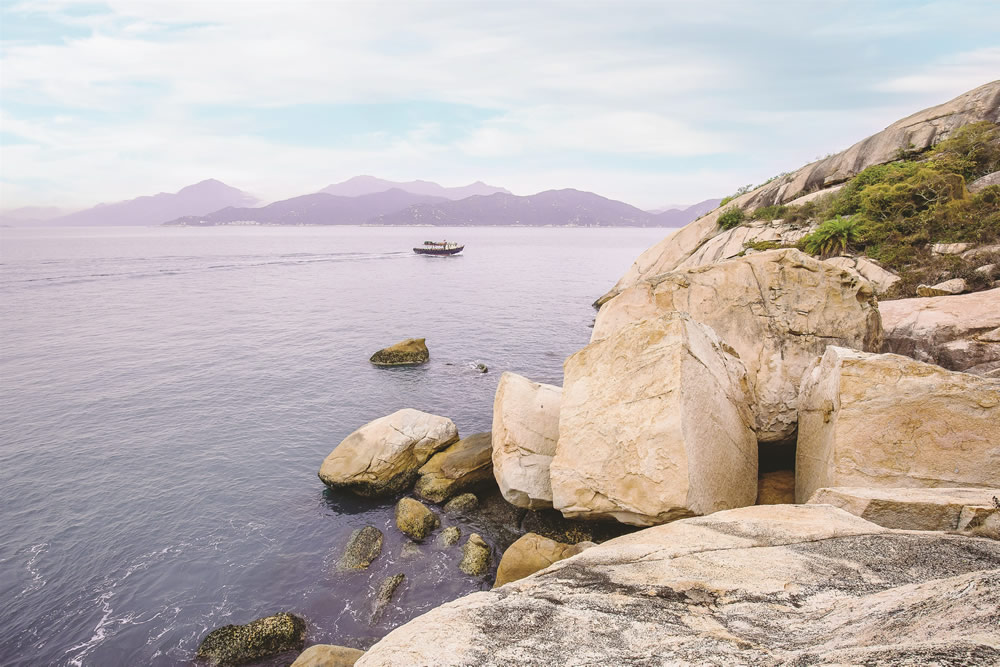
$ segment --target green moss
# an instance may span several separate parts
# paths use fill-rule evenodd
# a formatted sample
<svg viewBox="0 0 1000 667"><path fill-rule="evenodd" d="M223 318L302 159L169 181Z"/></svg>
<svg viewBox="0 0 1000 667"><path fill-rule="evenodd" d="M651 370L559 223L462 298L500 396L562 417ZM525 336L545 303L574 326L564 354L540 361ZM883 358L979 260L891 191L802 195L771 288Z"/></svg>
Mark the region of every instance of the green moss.
<svg viewBox="0 0 1000 667"><path fill-rule="evenodd" d="M767 241L748 241L743 244L744 250L750 249L758 251L764 251L789 247L779 241L769 240Z"/></svg>

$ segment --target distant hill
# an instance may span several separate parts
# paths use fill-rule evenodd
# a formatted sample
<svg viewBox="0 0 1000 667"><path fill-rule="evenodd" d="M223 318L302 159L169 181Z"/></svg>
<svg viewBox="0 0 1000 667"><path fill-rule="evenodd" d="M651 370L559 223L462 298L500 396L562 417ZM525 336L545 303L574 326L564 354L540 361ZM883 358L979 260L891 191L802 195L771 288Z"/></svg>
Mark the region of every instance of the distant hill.
<svg viewBox="0 0 1000 667"><path fill-rule="evenodd" d="M16 226L31 225L58 217L66 215L69 211L55 207L33 206L29 206L11 209L5 209L0 212L0 224L7 226Z"/></svg>
<svg viewBox="0 0 1000 667"><path fill-rule="evenodd" d="M505 189L488 185L479 181L466 186L447 188L433 182L418 180L407 182L393 182L366 175L354 177L341 183L330 185L319 192L339 196L354 197L397 189L414 194L439 197L451 200L457 200L476 195L488 195L496 193L510 193Z"/></svg>
<svg viewBox="0 0 1000 667"><path fill-rule="evenodd" d="M321 192L279 201L260 208L229 207L204 215L186 216L164 223L170 225L207 226L231 224L242 222L281 225L353 225L362 224L378 216L400 210L413 205L447 202L444 198L410 193L399 189L392 189L387 191L358 196L337 196Z"/></svg>
<svg viewBox="0 0 1000 667"><path fill-rule="evenodd" d="M534 226L650 227L663 225L659 217L622 202L608 199L596 194L572 189L546 191L530 196L518 196L507 193L498 193L486 196L474 196L458 201L449 201L433 204L417 204L396 212L386 214L369 221L373 224L392 225L493 226L511 225Z"/></svg>
<svg viewBox="0 0 1000 667"><path fill-rule="evenodd" d="M186 187L175 193L162 193L111 204L100 204L92 208L48 220L36 224L50 226L113 226L136 225L158 225L182 216L206 214L228 206L248 206L257 203L257 199L249 194L212 178Z"/></svg>
<svg viewBox="0 0 1000 667"><path fill-rule="evenodd" d="M685 208L665 210L655 214L660 226L683 226L693 221L704 214L717 208L721 202L721 198L715 198L706 200Z"/></svg>

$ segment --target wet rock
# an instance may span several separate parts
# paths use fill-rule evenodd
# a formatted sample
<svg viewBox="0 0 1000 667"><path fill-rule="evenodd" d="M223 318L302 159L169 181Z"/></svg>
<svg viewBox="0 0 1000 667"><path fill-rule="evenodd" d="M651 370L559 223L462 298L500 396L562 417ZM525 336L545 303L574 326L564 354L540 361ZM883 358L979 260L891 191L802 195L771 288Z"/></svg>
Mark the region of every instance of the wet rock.
<svg viewBox="0 0 1000 667"><path fill-rule="evenodd" d="M370 357L370 362L379 366L419 365L429 360L429 352L426 346L424 338L410 338L378 351Z"/></svg>
<svg viewBox="0 0 1000 667"><path fill-rule="evenodd" d="M961 530L960 520L964 514L969 516L965 525L972 521L972 516L988 514L997 510L992 501L993 497L1000 495L1000 489L978 488L869 488L835 487L818 489L809 500L809 504L822 504L833 505L862 518L887 528L936 531ZM979 523L985 524L985 519L980 519Z"/></svg>
<svg viewBox="0 0 1000 667"><path fill-rule="evenodd" d="M472 533L462 548L463 555L459 567L464 573L473 576L480 576L488 573L491 563L491 552L490 548L482 538L478 534Z"/></svg>
<svg viewBox="0 0 1000 667"><path fill-rule="evenodd" d="M374 625L378 623L384 613L386 608L392 600L396 590L405 579L405 574L396 574L385 579L381 582L377 591L373 605L373 610L370 623Z"/></svg>
<svg viewBox="0 0 1000 667"><path fill-rule="evenodd" d="M439 536L438 541L440 545L446 547L453 546L459 542L461 538L461 530L456 526L451 526L444 529Z"/></svg>
<svg viewBox="0 0 1000 667"><path fill-rule="evenodd" d="M416 541L421 541L441 524L435 514L420 502L411 498L402 498L397 504L395 510L395 520L398 529L412 539Z"/></svg>
<svg viewBox="0 0 1000 667"><path fill-rule="evenodd" d="M464 490L486 480L493 480L491 432L474 434L459 441L434 455L418 471L420 476L414 489L415 494L433 503L441 503Z"/></svg>
<svg viewBox="0 0 1000 667"><path fill-rule="evenodd" d="M337 566L341 569L365 569L380 555L383 543L383 533L373 526L368 526L353 531L350 537L343 556Z"/></svg>
<svg viewBox="0 0 1000 667"><path fill-rule="evenodd" d="M453 498L445 504L444 508L446 512L455 513L464 513L475 509L478 505L478 499L473 493L463 493Z"/></svg>
<svg viewBox="0 0 1000 667"><path fill-rule="evenodd" d="M358 649L334 645L316 644L304 650L289 667L352 667L360 657L364 655L364 651Z"/></svg>
<svg viewBox="0 0 1000 667"><path fill-rule="evenodd" d="M779 470L761 474L758 480L758 492L756 504L761 505L795 503L795 474L793 470Z"/></svg>
<svg viewBox="0 0 1000 667"><path fill-rule="evenodd" d="M262 659L285 651L301 649L305 641L306 625L303 619L290 613L282 612L274 615L258 619L244 625L228 625L214 630L202 640L197 650L197 657L205 660L214 665L237 665Z"/></svg>
<svg viewBox="0 0 1000 667"><path fill-rule="evenodd" d="M418 557L422 554L422 552L419 544L411 541L407 541L400 547L400 559L408 559Z"/></svg>
<svg viewBox="0 0 1000 667"><path fill-rule="evenodd" d="M556 510L533 510L527 512L521 522L520 530L522 534L534 533L555 541L570 544L575 544L583 542L601 542L635 531L634 527L614 521L589 521L568 519Z"/></svg>
<svg viewBox="0 0 1000 667"><path fill-rule="evenodd" d="M567 544L558 542L533 533L528 533L517 540L504 552L499 564L494 588L521 579L546 568L555 562L567 558L595 545L590 542L582 542L578 544Z"/></svg>
<svg viewBox="0 0 1000 667"><path fill-rule="evenodd" d="M477 363L476 365L476 369L480 371L482 373L487 373L489 369L488 368L485 364L481 363Z"/></svg>

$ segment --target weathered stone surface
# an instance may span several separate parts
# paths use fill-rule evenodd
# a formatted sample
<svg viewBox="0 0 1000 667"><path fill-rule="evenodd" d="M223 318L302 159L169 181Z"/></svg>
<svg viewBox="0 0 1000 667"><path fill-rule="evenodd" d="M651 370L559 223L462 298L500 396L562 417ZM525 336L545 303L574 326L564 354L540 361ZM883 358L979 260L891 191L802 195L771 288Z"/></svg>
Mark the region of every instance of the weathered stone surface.
<svg viewBox="0 0 1000 667"><path fill-rule="evenodd" d="M864 257L856 257L841 256L825 259L826 262L844 270L854 271L870 282L878 295L885 294L896 283L901 279L898 275L883 268L874 262Z"/></svg>
<svg viewBox="0 0 1000 667"><path fill-rule="evenodd" d="M995 487L1000 474L1000 381L954 372L894 354L869 354L832 346L803 379L796 458L796 501L805 503L819 488L844 486L877 488L894 487Z"/></svg>
<svg viewBox="0 0 1000 667"><path fill-rule="evenodd" d="M726 352L716 334L684 313L676 313L627 325L569 357L564 364L565 384L559 426L559 444L550 468L554 507L570 518L611 518L634 525L651 525L683 517L752 504L756 496L757 442L750 427L753 418L747 407L745 372L738 359Z"/></svg>
<svg viewBox="0 0 1000 667"><path fill-rule="evenodd" d="M759 475L758 486L757 505L766 505L787 504L795 502L795 473L791 470L779 470Z"/></svg>
<svg viewBox="0 0 1000 667"><path fill-rule="evenodd" d="M420 476L415 486L414 490L417 495L431 502L441 503L464 490L480 482L493 479L491 433L478 433L463 439L431 457L418 471Z"/></svg>
<svg viewBox="0 0 1000 667"><path fill-rule="evenodd" d="M305 649L292 664L290 667L352 667L365 652L361 650L342 646L322 644L316 644Z"/></svg>
<svg viewBox="0 0 1000 667"><path fill-rule="evenodd" d="M459 527L455 526L451 526L444 529L439 536L438 540L440 545L446 547L453 546L459 542L461 537L461 531Z"/></svg>
<svg viewBox="0 0 1000 667"><path fill-rule="evenodd" d="M386 578L381 582L375 596L373 603L373 609L370 623L373 625L378 623L383 615L387 607L391 602L398 587L402 584L405 579L405 575L401 573Z"/></svg>
<svg viewBox="0 0 1000 667"><path fill-rule="evenodd" d="M920 361L937 364L950 370L963 371L990 377L1000 377L1000 289L953 296L904 299L884 302L880 304L885 332L883 351L906 355Z"/></svg>
<svg viewBox="0 0 1000 667"><path fill-rule="evenodd" d="M974 246L974 243L937 243L931 245L931 250L933 254L946 255L960 255Z"/></svg>
<svg viewBox="0 0 1000 667"><path fill-rule="evenodd" d="M274 615L258 619L244 625L228 625L214 630L201 641L197 651L197 657L207 661L213 665L237 665L254 661L286 651L302 648L305 640L306 625L303 619L293 614L282 612Z"/></svg>
<svg viewBox="0 0 1000 667"><path fill-rule="evenodd" d="M830 344L877 352L882 346L882 328L872 287L865 279L792 249L770 251L690 270L661 275L628 289L603 306L595 321L592 342L606 337L629 323L674 311L689 312L694 319L711 327L725 343L735 349L746 369L754 399L755 429L758 439L768 443L794 436L799 382L806 366Z"/></svg>
<svg viewBox="0 0 1000 667"><path fill-rule="evenodd" d="M397 504L395 510L395 521L398 529L412 539L416 541L422 541L436 528L440 525L440 521L435 514L420 502L414 499L404 497Z"/></svg>
<svg viewBox="0 0 1000 667"><path fill-rule="evenodd" d="M706 242L695 252L677 266L675 270L684 270L724 261L756 252L748 247L749 243L770 242L792 246L809 232L809 228L786 224L780 220L772 221L756 221L724 231Z"/></svg>
<svg viewBox="0 0 1000 667"><path fill-rule="evenodd" d="M348 490L363 496L391 495L407 490L417 477L417 471L433 454L458 440L458 430L450 419L410 409L404 409L373 421L355 431L342 441L323 462L319 472L320 479L329 486Z"/></svg>
<svg viewBox="0 0 1000 667"><path fill-rule="evenodd" d="M373 526L366 526L351 533L345 552L338 565L339 569L365 569L380 555L383 543L383 535L381 531Z"/></svg>
<svg viewBox="0 0 1000 667"><path fill-rule="evenodd" d="M1000 171L985 175L969 184L968 188L969 192L975 194L992 185L1000 185Z"/></svg>
<svg viewBox="0 0 1000 667"><path fill-rule="evenodd" d="M533 533L527 533L516 541L504 552L499 564L494 587L498 587L510 582L521 579L546 568L553 563L575 555L595 545L591 542L584 542L576 544L564 544Z"/></svg>
<svg viewBox="0 0 1000 667"><path fill-rule="evenodd" d="M967 92L946 103L929 108L895 122L884 130L861 141L844 151L812 163L776 179L732 200L727 206L738 206L749 212L760 206L787 203L801 203L803 195L847 180L869 166L896 160L899 150L923 150L940 141L961 126L984 120L1000 122L1000 81L994 81ZM650 277L678 269L686 259L698 251L701 246L724 231L718 226L717 219L724 208L720 207L668 236L641 254L613 288L593 304L599 307L624 290Z"/></svg>
<svg viewBox="0 0 1000 667"><path fill-rule="evenodd" d="M835 487L818 489L809 499L807 503L832 505L864 519L885 527L908 530L928 530L937 531L958 530L963 511L994 510L992 498L1000 495L1000 488L869 488Z"/></svg>
<svg viewBox="0 0 1000 667"><path fill-rule="evenodd" d="M448 603L401 626L373 646L357 664L363 667L398 665L812 665L993 664L1000 660L1000 646L996 638L996 610L1000 604L1000 542L941 533L891 531L832 507L785 505L743 508L651 528L593 547L534 576Z"/></svg>
<svg viewBox="0 0 1000 667"><path fill-rule="evenodd" d="M478 506L478 499L473 493L463 493L453 498L446 503L444 507L445 511L452 513L458 513L467 512L474 509Z"/></svg>
<svg viewBox="0 0 1000 667"><path fill-rule="evenodd" d="M472 533L462 548L462 558L458 567L465 573L471 576L480 576L486 574L489 570L491 563L491 549L478 533Z"/></svg>
<svg viewBox="0 0 1000 667"><path fill-rule="evenodd" d="M370 359L371 363L381 366L415 365L424 363L429 360L429 352L426 346L424 338L410 338L374 353Z"/></svg>
<svg viewBox="0 0 1000 667"><path fill-rule="evenodd" d="M494 474L505 499L516 506L533 509L552 506L552 494L549 479L549 465L555 453L558 432L561 388L551 385L536 383L513 373L505 372L501 377L495 396L492 427L492 457Z"/></svg>
<svg viewBox="0 0 1000 667"><path fill-rule="evenodd" d="M996 540L1000 540L1000 497L994 495L991 507L971 506L964 507L960 515L957 530L964 534L981 537L985 537Z"/></svg>
<svg viewBox="0 0 1000 667"><path fill-rule="evenodd" d="M967 290L967 285L965 280L961 278L954 278L931 286L923 285L919 285L917 289L918 296L923 297L932 297L961 294Z"/></svg>

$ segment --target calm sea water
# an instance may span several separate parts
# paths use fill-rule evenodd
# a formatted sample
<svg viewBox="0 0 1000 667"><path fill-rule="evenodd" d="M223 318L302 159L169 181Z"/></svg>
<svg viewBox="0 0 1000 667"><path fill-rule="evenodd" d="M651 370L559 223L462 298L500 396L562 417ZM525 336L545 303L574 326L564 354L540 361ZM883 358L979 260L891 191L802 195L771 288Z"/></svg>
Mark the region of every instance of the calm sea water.
<svg viewBox="0 0 1000 667"><path fill-rule="evenodd" d="M233 228L0 229L0 489L0 665L171 665L191 662L199 639L212 628L286 610L302 614L309 622L309 640L366 647L401 623L445 601L488 586L488 582L463 575L456 567L460 552L427 545L410 557L401 552L405 540L392 527L392 503L361 502L326 492L316 475L321 460L357 426L406 406L452 417L463 435L490 429L493 393L502 370L513 370L538 381L561 384L563 359L589 341L593 299L610 287L640 252L666 235L667 229L575 229ZM333 568L352 529L371 523L386 531L383 555L364 573L341 574ZM378 370L366 361L376 349L410 336L426 336L433 360L420 368ZM408 577L382 621L370 625L371 594L382 577L401 571ZM466 242L465 254L451 258L418 257L409 251L427 236ZM490 367L485 376L473 368L478 361Z"/></svg>

